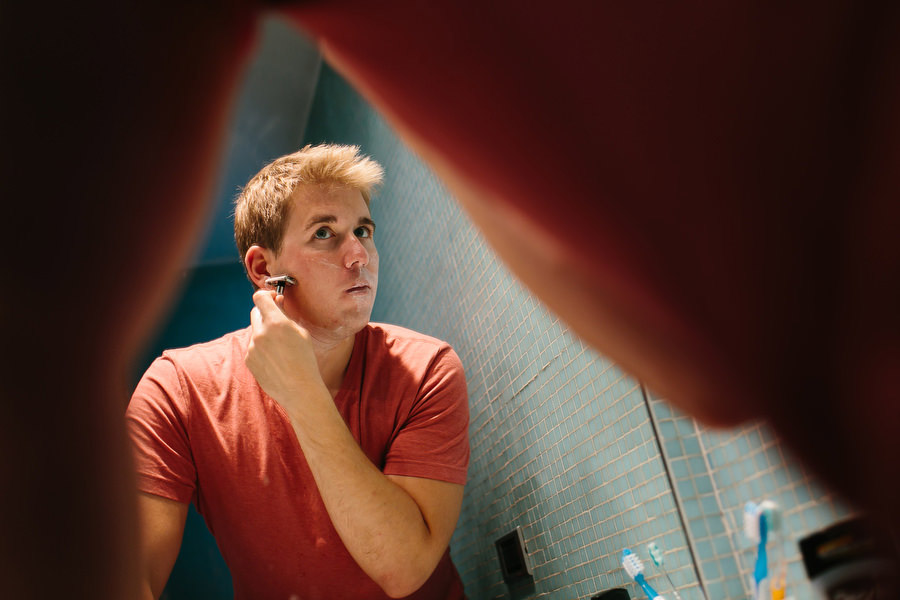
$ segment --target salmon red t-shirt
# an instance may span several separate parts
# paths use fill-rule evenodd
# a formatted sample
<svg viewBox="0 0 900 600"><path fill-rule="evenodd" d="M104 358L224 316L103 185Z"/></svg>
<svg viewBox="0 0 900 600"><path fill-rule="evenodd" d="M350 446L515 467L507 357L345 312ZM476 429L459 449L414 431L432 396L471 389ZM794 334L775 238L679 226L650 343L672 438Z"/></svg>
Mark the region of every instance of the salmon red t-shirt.
<svg viewBox="0 0 900 600"><path fill-rule="evenodd" d="M388 598L355 563L332 525L286 413L259 385L243 362L251 331L248 327L204 344L167 351L151 365L137 386L126 412L135 451L139 490L184 503L193 502L213 533L232 575L236 598L266 598L291 599ZM396 326L371 323L357 335L345 378L334 403L367 457L385 474L428 478L464 485L469 460L467 391L462 365L450 346L439 340ZM447 551L427 583L410 598L463 599L462 583Z"/></svg>

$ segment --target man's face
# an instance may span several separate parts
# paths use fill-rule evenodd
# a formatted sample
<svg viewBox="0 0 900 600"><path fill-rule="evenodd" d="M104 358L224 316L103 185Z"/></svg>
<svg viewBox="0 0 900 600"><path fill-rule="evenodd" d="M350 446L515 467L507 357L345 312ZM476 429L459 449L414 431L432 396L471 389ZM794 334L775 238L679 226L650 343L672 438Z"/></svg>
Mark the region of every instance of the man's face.
<svg viewBox="0 0 900 600"><path fill-rule="evenodd" d="M294 193L294 203L286 228L281 253L270 263L270 275L289 274L297 280L297 285L285 288L285 311L288 316L305 327L315 337L324 336L342 338L356 333L368 323L377 290L378 256L374 241L374 225L367 206L360 192L346 188L324 188L316 186L300 186Z"/></svg>

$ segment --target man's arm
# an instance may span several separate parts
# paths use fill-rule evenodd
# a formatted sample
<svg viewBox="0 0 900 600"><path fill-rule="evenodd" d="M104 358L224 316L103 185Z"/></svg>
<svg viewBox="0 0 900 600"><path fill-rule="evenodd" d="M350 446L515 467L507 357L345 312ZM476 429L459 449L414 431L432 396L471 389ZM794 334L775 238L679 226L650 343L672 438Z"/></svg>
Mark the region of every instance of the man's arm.
<svg viewBox="0 0 900 600"><path fill-rule="evenodd" d="M447 548L458 519L463 496L463 485L421 478L385 475L366 457L344 423L324 385L317 398L304 397L303 407L298 406L289 412L296 433L334 527L357 564L391 597L404 597L419 589L432 573Z"/></svg>
<svg viewBox="0 0 900 600"><path fill-rule="evenodd" d="M178 554L181 545L188 509L186 504L151 494L139 493L138 502L138 515L140 531L140 583L142 600L157 599L162 593Z"/></svg>
<svg viewBox="0 0 900 600"><path fill-rule="evenodd" d="M346 426L319 374L316 360L305 331L285 316L275 302L272 292L261 291L254 295L255 308L251 315L253 335L245 361L265 391L284 407L290 419L332 523L354 560L389 596L398 597L409 595L424 584L445 552L459 516L463 493L462 485L415 477L384 475L366 456Z"/></svg>

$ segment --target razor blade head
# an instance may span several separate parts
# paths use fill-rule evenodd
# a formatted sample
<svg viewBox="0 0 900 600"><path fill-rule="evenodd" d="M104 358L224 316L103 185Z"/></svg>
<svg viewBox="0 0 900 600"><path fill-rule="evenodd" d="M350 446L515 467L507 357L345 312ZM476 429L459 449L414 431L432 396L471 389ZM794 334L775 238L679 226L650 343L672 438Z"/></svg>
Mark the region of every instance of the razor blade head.
<svg viewBox="0 0 900 600"><path fill-rule="evenodd" d="M290 276L286 275L280 275L282 276L271 277L266 279L266 284L275 288L277 294L283 294L285 287L296 285L296 280Z"/></svg>

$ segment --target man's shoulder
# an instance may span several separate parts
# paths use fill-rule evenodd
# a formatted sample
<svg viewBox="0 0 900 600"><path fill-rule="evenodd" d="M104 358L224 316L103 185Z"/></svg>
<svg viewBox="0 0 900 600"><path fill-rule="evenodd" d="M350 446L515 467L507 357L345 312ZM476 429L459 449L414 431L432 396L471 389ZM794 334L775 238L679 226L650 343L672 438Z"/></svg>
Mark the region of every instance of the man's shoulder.
<svg viewBox="0 0 900 600"><path fill-rule="evenodd" d="M461 366L458 356L448 342L401 326L383 323L369 323L367 327L367 338L365 344L368 360L374 360L385 366L396 363L414 371L434 369L437 364L456 368Z"/></svg>
<svg viewBox="0 0 900 600"><path fill-rule="evenodd" d="M440 339L402 326L384 323L370 322L367 326L370 342L380 342L390 346L398 345L403 346L409 345L423 347L432 347L437 351L451 347L448 343Z"/></svg>
<svg viewBox="0 0 900 600"><path fill-rule="evenodd" d="M188 415L196 404L211 405L215 402L227 401L235 390L245 393L252 393L253 388L246 385L254 381L244 361L250 332L249 328L231 332L209 341L166 350L150 364L141 378L132 397L131 406L151 404L169 403L182 414Z"/></svg>
<svg viewBox="0 0 900 600"><path fill-rule="evenodd" d="M166 359L183 368L203 365L208 366L221 365L237 356L242 358L245 353L249 341L250 327L237 330L227 333L215 339L182 347L165 350L162 354L162 358Z"/></svg>

